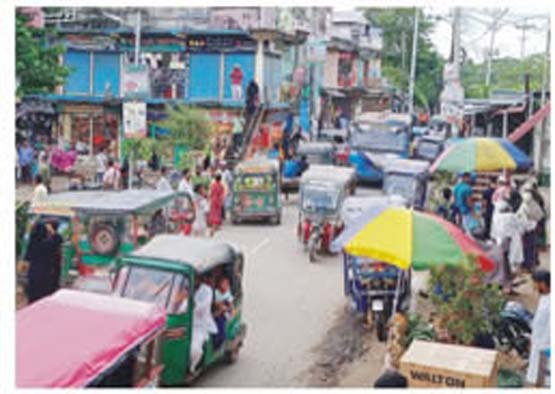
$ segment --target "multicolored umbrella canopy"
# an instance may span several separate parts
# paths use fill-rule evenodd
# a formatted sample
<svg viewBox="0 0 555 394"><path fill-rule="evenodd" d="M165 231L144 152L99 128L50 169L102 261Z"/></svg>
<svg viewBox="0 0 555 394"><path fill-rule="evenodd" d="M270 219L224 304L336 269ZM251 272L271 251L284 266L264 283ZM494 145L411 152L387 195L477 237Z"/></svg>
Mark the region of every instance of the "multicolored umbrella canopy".
<svg viewBox="0 0 555 394"><path fill-rule="evenodd" d="M431 173L437 170L443 170L455 173L460 172L483 172L492 171L525 169L530 168L533 164L532 160L523 152L508 140L499 138L491 138L473 137L463 139L459 142L455 143L447 148L436 160L430 169Z"/></svg>
<svg viewBox="0 0 555 394"><path fill-rule="evenodd" d="M332 243L332 251L338 251L342 249L348 254L363 257L371 258L395 265L402 269L407 269L411 267L417 270L423 270L435 265L458 265L465 260L466 254L475 256L477 262L484 271L491 271L495 267L494 263L477 243L466 235L460 228L436 215L399 207L382 207L371 208L366 211Z"/></svg>

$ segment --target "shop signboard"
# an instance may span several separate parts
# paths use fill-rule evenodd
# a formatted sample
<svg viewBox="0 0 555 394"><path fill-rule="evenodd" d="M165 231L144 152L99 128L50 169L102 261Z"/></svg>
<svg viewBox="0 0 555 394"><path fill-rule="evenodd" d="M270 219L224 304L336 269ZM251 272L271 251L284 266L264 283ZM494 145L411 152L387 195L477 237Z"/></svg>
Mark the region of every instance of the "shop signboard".
<svg viewBox="0 0 555 394"><path fill-rule="evenodd" d="M142 102L127 102L123 104L123 110L124 132L125 138L142 138L146 137L147 126L146 123L146 103Z"/></svg>
<svg viewBox="0 0 555 394"><path fill-rule="evenodd" d="M121 82L121 89L123 97L130 98L147 98L150 94L150 84L148 67L145 65L126 64L124 65Z"/></svg>

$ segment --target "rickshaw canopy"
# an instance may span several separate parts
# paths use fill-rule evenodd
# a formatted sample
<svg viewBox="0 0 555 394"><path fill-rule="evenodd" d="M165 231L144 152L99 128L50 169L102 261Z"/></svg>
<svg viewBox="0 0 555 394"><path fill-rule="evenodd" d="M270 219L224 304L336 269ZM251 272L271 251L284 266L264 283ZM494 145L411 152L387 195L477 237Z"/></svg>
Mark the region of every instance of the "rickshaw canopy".
<svg viewBox="0 0 555 394"><path fill-rule="evenodd" d="M330 142L326 142L322 141L320 142L301 142L297 150L297 155L310 154L324 154L332 152L335 150L334 145Z"/></svg>
<svg viewBox="0 0 555 394"><path fill-rule="evenodd" d="M310 165L309 169L301 176L301 184L305 184L311 182L324 182L330 185L336 185L342 189L345 189L349 183L353 180L356 175L355 170L351 168L328 165Z"/></svg>
<svg viewBox="0 0 555 394"><path fill-rule="evenodd" d="M385 173L395 173L412 175L419 176L427 174L429 170L430 165L427 161L419 160L405 159L399 158L389 162L385 167L384 170Z"/></svg>
<svg viewBox="0 0 555 394"><path fill-rule="evenodd" d="M58 212L75 212L87 214L114 214L123 215L152 210L163 206L177 198L187 196L182 192L150 190L124 190L122 191L82 191L55 193L48 196L46 201L37 206L33 207L31 212L35 214L50 214Z"/></svg>
<svg viewBox="0 0 555 394"><path fill-rule="evenodd" d="M100 377L120 360L122 356L165 327L166 316L163 310L154 305L132 300L85 292L63 289L17 312L16 317L16 386L20 388L85 387Z"/></svg>
<svg viewBox="0 0 555 394"><path fill-rule="evenodd" d="M279 164L277 160L267 158L259 157L244 161L243 161L238 164L235 169L235 174L251 174L274 173L279 173Z"/></svg>
<svg viewBox="0 0 555 394"><path fill-rule="evenodd" d="M195 237L184 237L181 235L167 234L163 234L155 237L146 244L129 255L123 260L131 260L135 257L156 260L156 259L163 260L173 263L190 266L196 271L200 273L208 271L219 265L233 262L238 253L238 249L230 243L210 239Z"/></svg>

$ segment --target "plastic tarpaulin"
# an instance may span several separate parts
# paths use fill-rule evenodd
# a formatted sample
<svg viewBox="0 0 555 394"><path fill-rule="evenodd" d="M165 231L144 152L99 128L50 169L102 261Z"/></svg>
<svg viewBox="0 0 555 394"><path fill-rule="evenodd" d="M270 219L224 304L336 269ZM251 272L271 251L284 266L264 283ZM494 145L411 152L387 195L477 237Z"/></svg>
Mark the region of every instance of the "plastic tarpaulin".
<svg viewBox="0 0 555 394"><path fill-rule="evenodd" d="M133 300L70 290L61 290L53 295L37 302L17 312L16 319L16 384L18 388L84 387L117 362L120 357L138 345L155 331L164 327L166 318L164 310L157 306Z"/></svg>

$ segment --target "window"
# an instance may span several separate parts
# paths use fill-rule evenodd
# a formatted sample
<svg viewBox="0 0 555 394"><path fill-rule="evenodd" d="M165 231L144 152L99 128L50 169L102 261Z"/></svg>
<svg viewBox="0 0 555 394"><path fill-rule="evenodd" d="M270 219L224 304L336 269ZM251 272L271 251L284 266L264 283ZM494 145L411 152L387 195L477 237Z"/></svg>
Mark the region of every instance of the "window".
<svg viewBox="0 0 555 394"><path fill-rule="evenodd" d="M303 209L312 212L331 211L335 210L339 196L339 192L322 188L313 187L309 187L304 189L302 197L302 205Z"/></svg>
<svg viewBox="0 0 555 394"><path fill-rule="evenodd" d="M387 195L399 195L405 198L411 202L414 197L416 190L416 178L410 175L393 174L385 177L384 184L384 189Z"/></svg>
<svg viewBox="0 0 555 394"><path fill-rule="evenodd" d="M271 175L247 175L241 177L236 180L235 186L238 191L269 191L274 190L276 185L275 178Z"/></svg>
<svg viewBox="0 0 555 394"><path fill-rule="evenodd" d="M116 286L116 293L126 298L157 304L173 312L177 309L175 304L177 296L182 297L182 292L189 292L189 285L187 279L181 275L168 271L154 269L136 266L129 266L121 269Z"/></svg>

